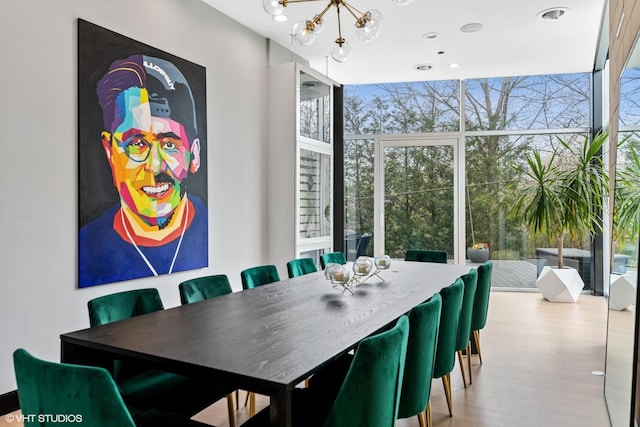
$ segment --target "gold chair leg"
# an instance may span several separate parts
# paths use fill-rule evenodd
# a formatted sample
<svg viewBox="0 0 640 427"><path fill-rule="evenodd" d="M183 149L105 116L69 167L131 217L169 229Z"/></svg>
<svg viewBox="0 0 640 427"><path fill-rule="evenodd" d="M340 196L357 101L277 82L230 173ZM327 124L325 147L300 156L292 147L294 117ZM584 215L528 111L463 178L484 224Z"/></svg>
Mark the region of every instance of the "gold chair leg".
<svg viewBox="0 0 640 427"><path fill-rule="evenodd" d="M229 426L232 427L236 427L236 422L234 406L234 402L233 393L231 393L226 396L227 398L228 413L229 419Z"/></svg>
<svg viewBox="0 0 640 427"><path fill-rule="evenodd" d="M469 380L469 385L473 384L472 383L471 361L471 345L469 340L466 351L467 357L468 372Z"/></svg>
<svg viewBox="0 0 640 427"><path fill-rule="evenodd" d="M420 427L426 427L425 413L424 412L420 412L419 414L418 412L418 419Z"/></svg>
<svg viewBox="0 0 640 427"><path fill-rule="evenodd" d="M458 358L459 363L462 377L464 386L466 388L467 386L465 374L464 369L463 359L462 352L463 351L459 350L457 351L456 351Z"/></svg>
<svg viewBox="0 0 640 427"><path fill-rule="evenodd" d="M442 380L446 398L449 412L450 416L452 416L453 415L452 410L452 400L451 391L450 374L449 374L442 376Z"/></svg>
<svg viewBox="0 0 640 427"><path fill-rule="evenodd" d="M252 392L248 395L250 396L249 403L249 411L250 417L253 417L255 415L256 409L256 397L255 393Z"/></svg>
<svg viewBox="0 0 640 427"><path fill-rule="evenodd" d="M429 399L426 410L426 423L427 427L431 427L432 426L431 411L431 406L430 401Z"/></svg>
<svg viewBox="0 0 640 427"><path fill-rule="evenodd" d="M482 358L480 346L480 337L479 330L475 330L474 332L473 330L473 335L475 343L479 358L480 364L482 364Z"/></svg>

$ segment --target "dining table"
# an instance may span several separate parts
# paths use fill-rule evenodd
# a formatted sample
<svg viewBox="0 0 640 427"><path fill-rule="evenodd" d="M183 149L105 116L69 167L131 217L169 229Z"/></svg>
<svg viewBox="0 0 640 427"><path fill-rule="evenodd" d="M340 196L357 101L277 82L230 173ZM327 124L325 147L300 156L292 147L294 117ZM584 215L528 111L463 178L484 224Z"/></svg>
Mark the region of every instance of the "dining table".
<svg viewBox="0 0 640 427"><path fill-rule="evenodd" d="M356 347L360 341L391 326L395 320L432 296L470 270L471 266L393 260L389 268L361 278L360 282L348 290L327 280L323 271L284 280L190 304L175 307L99 326L61 334L61 362L100 366L111 370L114 359L139 363L151 368L160 369L213 382L225 383L241 389L269 396L271 426L292 427L292 390L319 369L334 359Z"/></svg>

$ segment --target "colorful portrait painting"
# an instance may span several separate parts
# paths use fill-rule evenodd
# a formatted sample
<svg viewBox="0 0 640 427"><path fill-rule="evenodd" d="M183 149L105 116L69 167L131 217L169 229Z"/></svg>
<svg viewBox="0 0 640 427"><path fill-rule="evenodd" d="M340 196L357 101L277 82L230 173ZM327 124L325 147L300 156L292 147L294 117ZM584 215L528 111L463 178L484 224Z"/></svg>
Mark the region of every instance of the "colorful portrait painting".
<svg viewBox="0 0 640 427"><path fill-rule="evenodd" d="M206 100L205 96L206 72L203 67L133 40L83 20L78 20L79 138L79 288L206 267L208 263Z"/></svg>

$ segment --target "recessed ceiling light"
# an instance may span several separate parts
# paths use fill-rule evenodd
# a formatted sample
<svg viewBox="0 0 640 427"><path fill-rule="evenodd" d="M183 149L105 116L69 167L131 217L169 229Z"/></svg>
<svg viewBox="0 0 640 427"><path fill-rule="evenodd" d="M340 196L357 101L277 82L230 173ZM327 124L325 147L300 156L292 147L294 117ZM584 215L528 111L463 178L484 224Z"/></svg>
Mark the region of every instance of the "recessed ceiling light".
<svg viewBox="0 0 640 427"><path fill-rule="evenodd" d="M287 17L286 15L282 14L278 15L274 15L273 17L273 20L277 22L286 22L288 18Z"/></svg>
<svg viewBox="0 0 640 427"><path fill-rule="evenodd" d="M424 34L423 33L423 37L427 39L434 39L438 37L439 35L439 33L435 32L429 32Z"/></svg>
<svg viewBox="0 0 640 427"><path fill-rule="evenodd" d="M471 33L480 31L483 27L483 25L479 23L468 23L470 24L466 24L461 27L460 26L460 31L464 32L465 33Z"/></svg>
<svg viewBox="0 0 640 427"><path fill-rule="evenodd" d="M447 66L452 69L457 68L461 67L460 66L460 64L456 63L452 63Z"/></svg>
<svg viewBox="0 0 640 427"><path fill-rule="evenodd" d="M419 71L427 71L432 69L434 67L430 64L419 64L414 67L414 68Z"/></svg>
<svg viewBox="0 0 640 427"><path fill-rule="evenodd" d="M556 8L552 8L544 10L537 14L538 18L545 20L556 20L563 16L568 10L567 8L563 7L554 7Z"/></svg>

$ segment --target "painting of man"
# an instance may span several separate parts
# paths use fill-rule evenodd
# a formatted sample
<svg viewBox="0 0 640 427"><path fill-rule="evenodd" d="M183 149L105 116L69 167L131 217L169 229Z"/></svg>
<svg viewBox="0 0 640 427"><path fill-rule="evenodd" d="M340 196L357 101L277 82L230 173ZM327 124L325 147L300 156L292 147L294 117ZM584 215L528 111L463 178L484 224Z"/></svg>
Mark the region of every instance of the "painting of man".
<svg viewBox="0 0 640 427"><path fill-rule="evenodd" d="M116 202L96 217L81 225L79 236L79 286L84 287L205 267L208 261L208 241L207 208L203 200L190 193L189 182L191 176L198 173L202 165L202 127L198 120L194 98L190 83L182 72L170 59L139 53L113 60L95 85L95 93L102 117L102 130L94 136L102 150L103 160L108 166L112 184L117 194ZM91 171L84 170L80 177L91 177Z"/></svg>

